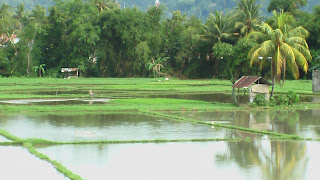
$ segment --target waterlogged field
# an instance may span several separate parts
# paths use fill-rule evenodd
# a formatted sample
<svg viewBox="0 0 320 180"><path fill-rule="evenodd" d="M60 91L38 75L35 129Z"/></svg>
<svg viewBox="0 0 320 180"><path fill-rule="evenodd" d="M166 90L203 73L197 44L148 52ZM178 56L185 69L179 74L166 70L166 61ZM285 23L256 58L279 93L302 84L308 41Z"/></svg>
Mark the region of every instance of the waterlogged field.
<svg viewBox="0 0 320 180"><path fill-rule="evenodd" d="M0 78L0 168L7 171L0 174L0 179L116 179L214 179L219 178L230 179L317 179L320 175L318 168L320 160L319 152L320 148L320 94L311 92L312 86L311 81L286 81L284 87L276 86L276 94L287 93L290 89L299 94L301 102L293 106L258 107L250 105L233 106L231 96L231 82L220 80L205 80L151 79L136 78L122 79L114 78L98 79ZM241 102L246 102L248 95L241 95Z"/></svg>

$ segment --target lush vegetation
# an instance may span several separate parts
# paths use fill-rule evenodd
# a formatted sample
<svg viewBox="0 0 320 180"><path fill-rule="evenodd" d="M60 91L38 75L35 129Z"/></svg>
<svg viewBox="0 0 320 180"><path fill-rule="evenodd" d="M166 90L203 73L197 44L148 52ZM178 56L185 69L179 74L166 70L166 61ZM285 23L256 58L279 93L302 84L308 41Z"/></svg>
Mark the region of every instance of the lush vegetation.
<svg viewBox="0 0 320 180"><path fill-rule="evenodd" d="M23 4L9 6L2 3L0 10L0 32L1 36L0 59L0 76L42 76L57 77L61 76L60 71L61 67L77 67L81 69L81 75L85 77L136 77L173 76L183 78L219 78L228 79L233 82L242 75L261 75L272 78L274 74L269 65L262 69L257 66L250 67L247 57L251 48L262 42L249 35L253 32L263 32L263 27L261 23L263 19L274 31L280 27L272 20L284 14L277 12L265 19L259 10L262 4L255 0L237 0L233 9L224 12L218 11L209 14L205 22L199 17L190 15L197 13L193 10L172 11L170 16L166 16L164 2L159 7L150 6L145 12L135 8L120 8L116 2L109 0L56 0L54 5L47 9L38 5L33 5L32 10L27 10ZM303 26L310 33L305 33L303 37L309 45L304 46L308 48L314 58L320 54L319 48L318 24L313 22L319 19L318 5L312 13L303 12L298 9L308 4L304 3L293 9L287 9L290 21L286 21L286 27L293 29ZM305 74L306 66L301 69L295 69L293 74L287 74L286 79L297 78L296 71L300 72L300 78L309 78L311 73ZM207 1L190 1L192 8L196 8L192 4L206 4ZM309 65L317 64L319 60L311 62L311 58L306 57ZM291 34L283 33L286 38L291 38ZM185 3L188 1L179 1L176 5ZM210 11L220 9L211 7ZM274 0L273 3L282 3ZM309 4L314 2L309 0Z"/></svg>
<svg viewBox="0 0 320 180"><path fill-rule="evenodd" d="M215 79L207 80L187 80L171 79L167 81L162 78L81 78L77 79L39 78L2 78L0 85L0 97L1 101L11 100L32 99L60 99L77 98L89 100L92 98L89 93L90 90L95 93L94 98L106 98L113 99L106 104L76 104L44 105L33 103L32 105L24 104L19 104L15 105L2 103L0 106L0 111L7 112L14 112L21 111L33 113L36 112L95 112L99 111L108 112L116 112L127 111L131 112L150 111L207 111L244 109L251 108L250 106L238 107L234 106L231 96L232 84L229 80L219 80ZM288 97L286 102L279 107L280 103L271 105L267 108L277 108L285 106L295 103L295 92L301 96L317 96L312 91L312 85L311 80L301 80L297 81L291 80L287 80L285 86L276 85L277 90L275 96L283 96ZM315 102L310 104L299 103L291 108L319 107L319 103ZM205 98L209 93L216 98L214 103L200 97L202 94ZM294 91L288 96L284 95L289 91ZM191 97L199 97L195 99ZM229 98L229 101L224 100Z"/></svg>

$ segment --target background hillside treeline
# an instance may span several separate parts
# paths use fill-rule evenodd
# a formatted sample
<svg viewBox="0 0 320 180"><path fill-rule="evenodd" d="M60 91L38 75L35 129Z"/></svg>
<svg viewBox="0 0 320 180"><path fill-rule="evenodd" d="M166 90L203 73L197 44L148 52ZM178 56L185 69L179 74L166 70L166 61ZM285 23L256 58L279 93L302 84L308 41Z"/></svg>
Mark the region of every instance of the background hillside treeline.
<svg viewBox="0 0 320 180"><path fill-rule="evenodd" d="M290 0L292 4L282 3L288 0L273 0L267 5L255 0L216 0L216 5L207 5L208 0L180 0L167 3L168 7L180 9L182 11L172 11L169 17L166 12L165 0L161 1L160 7L152 6L154 2L147 1L121 0L127 3L126 8L120 7L119 3L111 0L56 0L52 3L48 1L36 0L30 5L30 1L21 0L24 4L13 5L11 0L0 6L0 76L37 76L45 71L46 76L56 77L61 75L59 70L63 67L80 67L82 76L89 77L141 77L164 76L168 75L183 78L215 78L236 79L242 75L257 75L270 76L270 68L250 67L247 57L249 51L256 43L254 39L247 38L247 34L256 29L262 21L272 22L272 15L264 18L261 12L262 5L266 8L270 6L278 7L283 6L285 10L291 13L295 19L290 22L290 26L304 26L310 33L308 43L313 57L318 57L320 53L318 49L320 42L320 5L314 7L311 13L298 10L308 6L307 0ZM134 3L139 6L150 7L144 11L129 6ZM209 13L208 17L204 21L199 11ZM226 7L234 7L228 9L216 8L224 3ZM317 60L313 60L310 65L318 64ZM33 6L31 10L27 10L26 5ZM311 75L302 73L303 78ZM49 5L49 8L35 4ZM191 5L178 5L187 3ZM201 10L195 10L199 6ZM315 1L309 0L310 3Z"/></svg>
<svg viewBox="0 0 320 180"><path fill-rule="evenodd" d="M161 5L165 5L164 14L170 17L170 12L173 11L178 10L185 14L190 16L194 15L199 18L205 21L209 14L215 11L228 11L233 10L236 6L236 0L160 0ZM0 4L4 3L12 7L15 7L21 4L25 5L26 10L31 10L33 6L39 5L44 7L47 9L55 4L55 0L0 0ZM118 2L120 8L136 7L143 11L147 11L151 7L155 5L155 0L113 0ZM267 8L271 1L277 2L282 1L281 3L285 5L284 0L258 0L260 1L257 3L261 3L261 9L262 15L267 16L265 15L270 15ZM320 4L320 0L308 0L308 3L301 8L303 11L310 12L313 10L313 7ZM306 0L297 0L302 2Z"/></svg>

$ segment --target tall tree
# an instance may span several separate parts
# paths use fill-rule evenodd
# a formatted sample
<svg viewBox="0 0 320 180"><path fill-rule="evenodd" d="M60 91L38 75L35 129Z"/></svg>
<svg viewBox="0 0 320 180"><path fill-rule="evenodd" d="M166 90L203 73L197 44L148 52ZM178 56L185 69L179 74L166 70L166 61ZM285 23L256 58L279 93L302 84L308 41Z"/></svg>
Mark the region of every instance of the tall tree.
<svg viewBox="0 0 320 180"><path fill-rule="evenodd" d="M256 26L260 24L261 21L260 12L261 5L256 2L256 0L241 0L237 2L237 9L236 7L237 17L236 28L239 29L241 37L243 37L245 36L249 33L253 31Z"/></svg>
<svg viewBox="0 0 320 180"><path fill-rule="evenodd" d="M91 0L91 1L96 7L101 12L105 10L116 8L119 8L119 4L116 2L112 0Z"/></svg>
<svg viewBox="0 0 320 180"><path fill-rule="evenodd" d="M308 3L308 0L271 0L269 5L268 6L268 11L270 12L274 10L278 11L283 10L286 12L289 11L289 12L293 12L298 9L302 7Z"/></svg>
<svg viewBox="0 0 320 180"><path fill-rule="evenodd" d="M58 69L62 67L80 67L82 72L86 75L86 71L94 65L96 46L100 39L100 27L96 25L99 12L97 8L88 0L87 1L77 0L69 0L65 1L59 1L56 6L52 7L49 11L48 22L48 26L45 27L47 32L45 37L47 40L44 45L44 49L47 56L42 63L46 64L48 69L53 68Z"/></svg>
<svg viewBox="0 0 320 180"><path fill-rule="evenodd" d="M270 63L271 68L271 72L273 84L271 95L272 97L274 89L274 85L276 81L280 82L281 76L283 79L282 86L285 79L285 75L288 68L296 79L300 78L299 77L299 68L300 66L305 73L308 69L308 61L311 61L312 58L309 49L308 45L305 39L310 33L302 27L297 27L291 30L287 33L282 32L280 28L274 29L267 23L263 23L260 32L254 32L248 35L251 37L254 37L261 41L261 43L253 47L248 54L248 58L251 66L257 62L261 68L266 65Z"/></svg>
<svg viewBox="0 0 320 180"><path fill-rule="evenodd" d="M222 74L219 71L219 67L220 61L224 60L220 58L218 54L211 54L215 43L220 43L222 42L235 44L234 43L238 35L239 34L235 32L235 14L230 13L230 12L225 15L221 12L216 11L215 14L216 15L210 14L207 21L203 26L204 26L204 33L201 37L203 41L207 41L210 42L210 51L208 54L209 60L211 56L214 61L214 75L215 77Z"/></svg>
<svg viewBox="0 0 320 180"><path fill-rule="evenodd" d="M206 23L204 25L204 34L201 38L206 41L210 41L214 43L217 42L230 42L234 41L236 36L238 35L235 31L234 27L235 23L234 18L235 18L235 14L233 14L230 12L225 15L221 12L215 11L215 14L210 14L208 18Z"/></svg>

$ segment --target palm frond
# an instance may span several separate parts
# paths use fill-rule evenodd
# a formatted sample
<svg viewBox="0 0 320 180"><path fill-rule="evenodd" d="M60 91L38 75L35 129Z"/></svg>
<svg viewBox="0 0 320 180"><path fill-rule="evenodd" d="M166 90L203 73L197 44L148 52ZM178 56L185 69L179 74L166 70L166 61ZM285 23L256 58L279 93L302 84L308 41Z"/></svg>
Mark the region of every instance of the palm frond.
<svg viewBox="0 0 320 180"><path fill-rule="evenodd" d="M295 57L294 53L292 49L288 44L284 43L282 43L280 47L280 51L286 59L290 58L291 59L295 59Z"/></svg>
<svg viewBox="0 0 320 180"><path fill-rule="evenodd" d="M266 34L270 37L272 37L274 35L274 31L270 25L266 23L262 23L261 28L262 28L262 32Z"/></svg>
<svg viewBox="0 0 320 180"><path fill-rule="evenodd" d="M308 70L308 62L304 55L298 50L294 48L292 48L293 51L295 55L297 64L299 66L303 68L301 69L305 72L309 71Z"/></svg>
<svg viewBox="0 0 320 180"><path fill-rule="evenodd" d="M253 53L251 57L250 66L251 66L255 63L259 62L259 58L262 57L263 57L263 50L261 47L259 48L255 51Z"/></svg>
<svg viewBox="0 0 320 180"><path fill-rule="evenodd" d="M266 40L268 41L264 41L261 45L261 49L263 50L263 57L267 57L271 55L271 54L275 52L275 42L272 40Z"/></svg>
<svg viewBox="0 0 320 180"><path fill-rule="evenodd" d="M292 46L293 43L299 44L308 49L309 49L309 47L305 39L301 37L288 37L290 38L286 38L285 40L289 45L289 42Z"/></svg>
<svg viewBox="0 0 320 180"><path fill-rule="evenodd" d="M254 52L261 47L261 44L258 44L256 45L250 49L250 50L247 57L248 60L251 60Z"/></svg>
<svg viewBox="0 0 320 180"><path fill-rule="evenodd" d="M303 54L306 59L310 62L311 62L312 58L312 56L308 48L305 47L299 44L293 43L294 44L290 44L290 46L296 49Z"/></svg>
<svg viewBox="0 0 320 180"><path fill-rule="evenodd" d="M297 27L293 29L288 33L288 37L300 37L304 38L304 39L308 37L310 33L304 28L300 26L298 27Z"/></svg>

